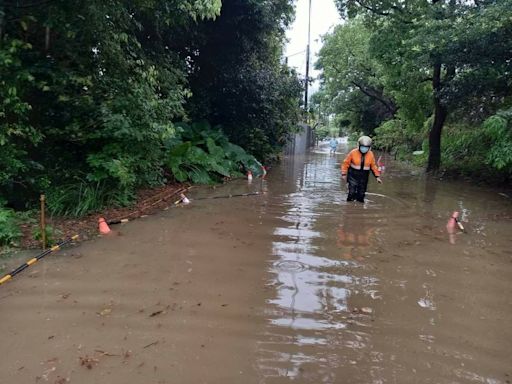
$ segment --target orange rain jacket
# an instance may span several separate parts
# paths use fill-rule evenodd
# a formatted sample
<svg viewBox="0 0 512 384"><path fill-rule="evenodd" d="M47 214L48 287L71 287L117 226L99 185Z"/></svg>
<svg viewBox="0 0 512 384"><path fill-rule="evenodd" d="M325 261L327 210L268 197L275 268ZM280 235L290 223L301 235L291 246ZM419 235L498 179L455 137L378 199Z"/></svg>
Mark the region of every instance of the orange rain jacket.
<svg viewBox="0 0 512 384"><path fill-rule="evenodd" d="M380 177L380 172L378 169L373 152L371 150L367 152L364 156L364 165L361 169L361 164L362 154L357 147L351 151L346 157L341 165L341 172L343 176L347 175L349 167L353 168L357 170L361 170L372 171L375 177Z"/></svg>

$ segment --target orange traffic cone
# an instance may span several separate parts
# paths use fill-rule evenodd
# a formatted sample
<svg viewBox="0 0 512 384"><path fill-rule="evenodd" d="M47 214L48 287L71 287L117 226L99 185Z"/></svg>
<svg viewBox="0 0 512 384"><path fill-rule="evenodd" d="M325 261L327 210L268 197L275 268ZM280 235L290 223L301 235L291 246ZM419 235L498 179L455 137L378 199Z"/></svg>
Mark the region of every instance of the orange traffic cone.
<svg viewBox="0 0 512 384"><path fill-rule="evenodd" d="M448 233L453 233L456 231L457 225L457 219L459 214L456 210L455 212L453 212L446 225L446 230L447 228Z"/></svg>
<svg viewBox="0 0 512 384"><path fill-rule="evenodd" d="M449 241L452 245L456 243L456 231L457 233L456 226L456 221L455 221L458 216L458 212L453 212L446 225L446 229L449 236Z"/></svg>
<svg viewBox="0 0 512 384"><path fill-rule="evenodd" d="M460 221L458 220L459 214L459 212L455 211L452 214L452 215L448 221L446 226L448 231L454 232L455 231L457 227L462 231L464 231L464 227Z"/></svg>
<svg viewBox="0 0 512 384"><path fill-rule="evenodd" d="M457 227L460 231L464 232L464 228L462 224L458 219L459 215L459 212L455 211L454 211L451 216L446 225L446 228L449 235L449 239L451 244L455 244L455 236L457 232Z"/></svg>
<svg viewBox="0 0 512 384"><path fill-rule="evenodd" d="M250 183L252 181L253 177L252 173L253 172L249 171L247 173L247 179Z"/></svg>
<svg viewBox="0 0 512 384"><path fill-rule="evenodd" d="M98 225L100 234L107 234L111 232L111 230L106 222L104 218L100 217L98 220Z"/></svg>
<svg viewBox="0 0 512 384"><path fill-rule="evenodd" d="M190 202L190 200L183 194L180 195L181 199L181 202L186 205L187 204L191 203Z"/></svg>
<svg viewBox="0 0 512 384"><path fill-rule="evenodd" d="M378 160L377 161L378 170L382 173L385 171L385 165L381 160L382 156L379 156Z"/></svg>

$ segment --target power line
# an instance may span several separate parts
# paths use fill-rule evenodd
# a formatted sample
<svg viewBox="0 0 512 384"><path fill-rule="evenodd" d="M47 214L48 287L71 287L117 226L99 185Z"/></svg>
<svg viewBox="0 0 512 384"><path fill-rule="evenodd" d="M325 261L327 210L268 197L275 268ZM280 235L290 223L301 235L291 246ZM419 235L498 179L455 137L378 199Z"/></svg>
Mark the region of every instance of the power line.
<svg viewBox="0 0 512 384"><path fill-rule="evenodd" d="M288 58L291 57L296 56L304 53L305 52L307 51L305 50L304 50L288 55L284 56Z"/></svg>

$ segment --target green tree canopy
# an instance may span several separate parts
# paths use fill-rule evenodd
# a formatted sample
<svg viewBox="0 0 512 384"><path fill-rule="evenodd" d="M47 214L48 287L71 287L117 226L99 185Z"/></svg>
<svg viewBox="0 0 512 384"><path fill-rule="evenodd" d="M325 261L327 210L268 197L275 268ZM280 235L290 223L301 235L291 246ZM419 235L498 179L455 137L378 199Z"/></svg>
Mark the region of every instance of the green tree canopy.
<svg viewBox="0 0 512 384"><path fill-rule="evenodd" d="M231 139L262 159L273 153L283 144L288 132L295 127L298 117L298 109L301 87L296 75L280 62L286 30L293 18L292 0L272 0L263 2L240 0L224 0L221 16L214 21L204 23L194 30L191 46L183 53L190 65L190 81L193 97L187 106L191 117L195 119L205 119L215 124L220 124Z"/></svg>
<svg viewBox="0 0 512 384"><path fill-rule="evenodd" d="M221 125L229 137L261 158L269 156L278 149L297 122L300 87L296 76L279 61L284 41L284 30L294 15L291 0L254 1L222 0L177 0L53 1L8 0L0 3L0 191L12 205L20 206L41 191L68 190L78 194L85 190L100 191L105 202L127 203L139 186L157 184L172 176L167 166L166 141L175 135L175 122L208 119L214 125Z"/></svg>
<svg viewBox="0 0 512 384"><path fill-rule="evenodd" d="M430 117L424 112L429 103L424 100L425 91L430 91L432 123L429 129L429 151L428 170L435 171L439 168L441 157L441 135L443 127L450 116L462 116L480 121L506 103L511 94L512 36L511 0L481 1L449 0L412 1L385 0L338 0L337 4L341 14L353 22L361 20L370 34L368 50L363 53L359 52L359 61L376 63L385 94L396 102L404 122L419 129ZM364 41L368 41L366 30L361 32ZM355 39L356 45L360 46L361 39Z"/></svg>

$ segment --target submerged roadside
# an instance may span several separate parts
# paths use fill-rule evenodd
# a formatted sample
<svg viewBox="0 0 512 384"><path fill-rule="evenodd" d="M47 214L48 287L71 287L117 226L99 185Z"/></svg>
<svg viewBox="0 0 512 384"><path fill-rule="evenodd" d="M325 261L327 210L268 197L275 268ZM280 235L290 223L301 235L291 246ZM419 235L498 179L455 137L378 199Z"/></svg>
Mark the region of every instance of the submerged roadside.
<svg viewBox="0 0 512 384"><path fill-rule="evenodd" d="M103 217L110 221L115 221L123 219L127 219L132 220L144 215L148 215L168 207L170 203L175 203L172 199L180 196L178 195L191 187L189 185L176 183L152 188L146 188L139 191L134 203L128 206L122 207L109 207L99 212L93 212L80 217L52 216L46 216L47 247L57 243L77 234L84 240L94 237L97 232L98 224L98 218ZM40 211L33 210L28 214L24 216L25 222L19 224L22 232L22 237L12 250L21 249L36 249L41 248L42 244L39 234L41 232L40 227Z"/></svg>

